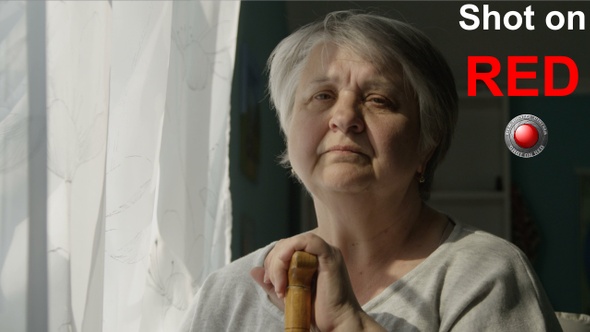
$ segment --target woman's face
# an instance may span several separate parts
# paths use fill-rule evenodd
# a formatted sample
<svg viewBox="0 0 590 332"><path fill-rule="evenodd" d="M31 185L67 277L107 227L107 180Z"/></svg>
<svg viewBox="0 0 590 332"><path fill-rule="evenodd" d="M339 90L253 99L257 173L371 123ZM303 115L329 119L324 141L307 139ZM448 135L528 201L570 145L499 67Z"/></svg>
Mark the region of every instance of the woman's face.
<svg viewBox="0 0 590 332"><path fill-rule="evenodd" d="M369 191L385 195L405 195L414 183L417 193L416 173L421 171L425 162L419 153L419 121L417 104L412 92L405 87L401 71L393 73L382 73L369 62L355 54L332 44L320 44L313 49L301 76L296 92L292 120L288 129L288 152L291 165L308 190L315 195L327 192L361 193Z"/></svg>

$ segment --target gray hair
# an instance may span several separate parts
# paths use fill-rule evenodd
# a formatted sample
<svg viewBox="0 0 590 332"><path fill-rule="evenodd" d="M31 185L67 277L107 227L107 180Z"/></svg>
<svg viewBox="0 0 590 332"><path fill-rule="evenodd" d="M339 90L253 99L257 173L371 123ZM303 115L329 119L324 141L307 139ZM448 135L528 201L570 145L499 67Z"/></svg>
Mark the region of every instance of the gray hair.
<svg viewBox="0 0 590 332"><path fill-rule="evenodd" d="M423 174L425 180L419 187L422 199L428 199L435 169L442 160L449 148L457 119L457 94L453 75L447 63L442 55L422 32L403 22L377 15L352 11L340 11L328 14L323 21L312 23L301 28L281 41L271 54L268 62L270 99L277 113L283 134L287 139L288 128L292 117L296 88L307 59L313 47L319 43L333 43L345 48L374 63L376 67L387 73L395 72L397 66L401 66L405 83L409 85L414 92L418 102L420 123L420 154L432 153ZM282 157L282 165L289 165L288 156L286 150Z"/></svg>

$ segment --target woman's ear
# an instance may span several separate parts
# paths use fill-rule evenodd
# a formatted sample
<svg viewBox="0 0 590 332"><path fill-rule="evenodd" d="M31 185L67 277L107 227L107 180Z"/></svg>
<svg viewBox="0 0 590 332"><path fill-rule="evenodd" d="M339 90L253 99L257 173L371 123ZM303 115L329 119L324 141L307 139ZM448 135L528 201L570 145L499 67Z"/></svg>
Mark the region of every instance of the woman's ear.
<svg viewBox="0 0 590 332"><path fill-rule="evenodd" d="M420 161L417 171L418 174L423 174L426 170L428 164L437 146L434 146L426 151Z"/></svg>

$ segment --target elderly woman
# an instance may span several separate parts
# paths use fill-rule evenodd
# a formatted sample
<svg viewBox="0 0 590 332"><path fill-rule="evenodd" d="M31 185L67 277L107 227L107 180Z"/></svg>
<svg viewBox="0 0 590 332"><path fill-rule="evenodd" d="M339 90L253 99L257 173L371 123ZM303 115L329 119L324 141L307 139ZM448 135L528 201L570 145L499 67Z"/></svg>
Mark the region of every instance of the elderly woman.
<svg viewBox="0 0 590 332"><path fill-rule="evenodd" d="M285 39L276 47L269 61L271 97L278 114L287 145L284 160L312 196L318 220L317 229L272 244L234 262L210 276L199 291L184 327L193 331L279 331L283 329L283 302L287 281L287 271L292 254L299 249L318 256L317 289L314 300L314 327L321 331L351 331L374 330L403 331L559 331L560 327L542 288L525 256L511 244L501 239L461 224L425 204L436 167L448 150L457 115L457 97L452 74L443 58L422 33L403 23L375 15L346 12L328 14L324 21L305 26Z"/></svg>

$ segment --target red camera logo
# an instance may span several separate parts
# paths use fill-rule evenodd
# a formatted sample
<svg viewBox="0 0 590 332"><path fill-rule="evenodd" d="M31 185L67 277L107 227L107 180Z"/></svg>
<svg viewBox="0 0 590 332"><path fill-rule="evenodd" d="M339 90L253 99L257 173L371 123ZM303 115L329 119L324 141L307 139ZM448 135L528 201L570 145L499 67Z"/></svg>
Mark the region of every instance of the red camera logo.
<svg viewBox="0 0 590 332"><path fill-rule="evenodd" d="M509 150L514 154L523 158L528 158L536 156L544 150L547 144L548 136L547 127L541 119L531 114L522 114L512 119L508 124L505 130L505 142Z"/></svg>

